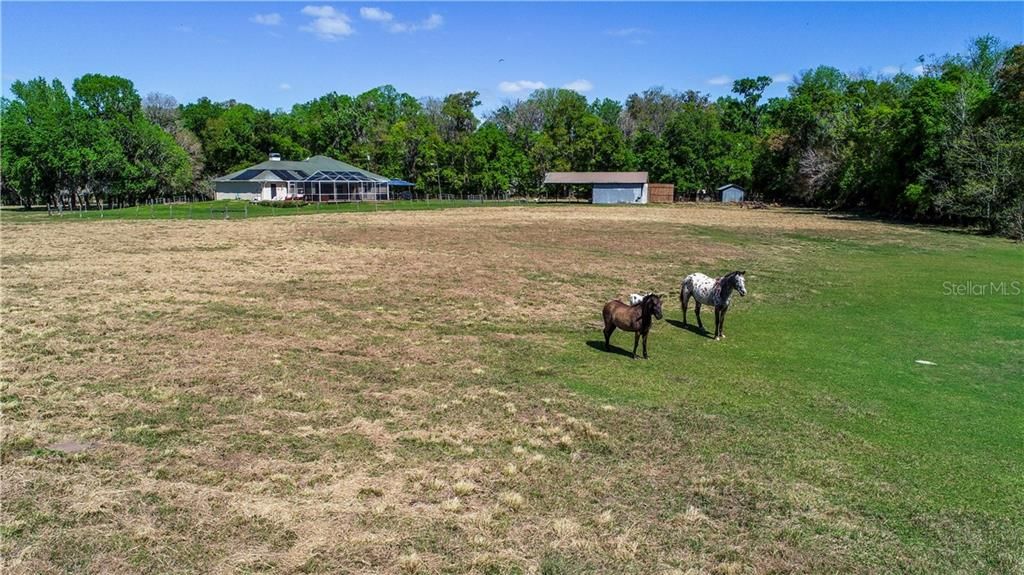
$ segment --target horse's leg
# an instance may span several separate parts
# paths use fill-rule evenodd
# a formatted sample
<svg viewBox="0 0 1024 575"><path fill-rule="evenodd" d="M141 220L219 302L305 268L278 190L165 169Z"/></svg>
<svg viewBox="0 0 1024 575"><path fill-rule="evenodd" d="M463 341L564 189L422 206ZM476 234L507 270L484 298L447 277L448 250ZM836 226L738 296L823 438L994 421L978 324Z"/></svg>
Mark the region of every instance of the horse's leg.
<svg viewBox="0 0 1024 575"><path fill-rule="evenodd" d="M723 339L725 338L724 331L724 324L727 311L727 307L721 311L720 318L720 325L718 329L718 336Z"/></svg>
<svg viewBox="0 0 1024 575"><path fill-rule="evenodd" d="M644 359L648 359L647 343L648 337L648 332L644 332L642 336L643 340L643 355Z"/></svg>
<svg viewBox="0 0 1024 575"><path fill-rule="evenodd" d="M695 314L697 318L698 327L703 331L706 329L703 326L700 314L701 308L702 306L699 300L695 300Z"/></svg>
<svg viewBox="0 0 1024 575"><path fill-rule="evenodd" d="M640 337L640 333L638 330L635 334L633 351L632 356L633 354L633 359L637 359L637 357L636 353L639 343Z"/></svg>
<svg viewBox="0 0 1024 575"><path fill-rule="evenodd" d="M606 324L603 332L605 340L605 347L606 351L610 351L610 337L615 329L614 324Z"/></svg>
<svg viewBox="0 0 1024 575"><path fill-rule="evenodd" d="M714 340L720 340L720 325L722 312L717 305L715 308L715 335Z"/></svg>
<svg viewBox="0 0 1024 575"><path fill-rule="evenodd" d="M683 314L683 326L685 327L687 324L687 312L689 296L688 292L684 286L681 290L680 297L681 306Z"/></svg>

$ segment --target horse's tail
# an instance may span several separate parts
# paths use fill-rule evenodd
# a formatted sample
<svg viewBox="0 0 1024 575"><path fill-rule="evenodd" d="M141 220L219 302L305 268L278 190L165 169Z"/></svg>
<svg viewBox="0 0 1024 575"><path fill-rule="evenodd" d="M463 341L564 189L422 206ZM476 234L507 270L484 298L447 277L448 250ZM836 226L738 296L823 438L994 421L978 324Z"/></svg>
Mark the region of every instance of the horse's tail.
<svg viewBox="0 0 1024 575"><path fill-rule="evenodd" d="M688 275L683 280L681 284L680 293L679 297L682 308L685 309L689 298L692 293L692 276Z"/></svg>
<svg viewBox="0 0 1024 575"><path fill-rule="evenodd" d="M612 324L612 302L610 301L602 308L602 315L605 326L605 328Z"/></svg>

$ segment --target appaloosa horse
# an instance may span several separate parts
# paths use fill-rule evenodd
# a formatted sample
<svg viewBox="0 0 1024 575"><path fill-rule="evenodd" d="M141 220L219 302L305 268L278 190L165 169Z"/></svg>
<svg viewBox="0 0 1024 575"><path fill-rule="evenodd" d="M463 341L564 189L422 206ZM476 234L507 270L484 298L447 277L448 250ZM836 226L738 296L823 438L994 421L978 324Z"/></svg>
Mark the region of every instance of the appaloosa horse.
<svg viewBox="0 0 1024 575"><path fill-rule="evenodd" d="M700 315L701 305L714 305L715 315L715 341L725 337L723 332L725 316L729 308L733 291L738 291L742 297L746 295L746 289L744 279L745 271L734 271L715 279L700 273L691 274L685 277L682 283L680 294L680 298L683 314L683 326L687 325L687 315L688 301L692 296L695 300L695 310L699 329L704 330Z"/></svg>
<svg viewBox="0 0 1024 575"><path fill-rule="evenodd" d="M652 292L645 292L643 293L631 293L629 297L629 305L635 305L642 302L644 298Z"/></svg>
<svg viewBox="0 0 1024 575"><path fill-rule="evenodd" d="M648 360L647 345L648 335L655 316L659 320L663 318L661 296L654 294L648 294L638 303L634 305L628 305L618 300L610 300L603 309L605 347L607 351L610 347L610 337L616 328L635 333L633 352L633 359L637 359L636 352L641 336L643 340L643 358Z"/></svg>

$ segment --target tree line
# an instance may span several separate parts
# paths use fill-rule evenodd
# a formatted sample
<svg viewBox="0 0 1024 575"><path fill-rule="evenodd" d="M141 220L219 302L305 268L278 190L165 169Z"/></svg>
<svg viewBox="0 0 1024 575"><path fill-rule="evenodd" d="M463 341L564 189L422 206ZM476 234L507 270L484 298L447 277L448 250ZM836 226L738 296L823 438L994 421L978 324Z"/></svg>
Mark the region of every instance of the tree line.
<svg viewBox="0 0 1024 575"><path fill-rule="evenodd" d="M206 98L182 105L169 96L151 93L143 100L127 78L89 74L74 81L70 95L59 80L16 81L0 104L2 135L2 201L67 209L101 203L120 206L170 197L206 198L211 191L210 179L264 160L272 150L291 160L324 153L375 172L415 182L420 189L443 189L445 193L536 195L542 192L542 177L547 171L647 170L652 182L673 183L680 194L690 196L732 181L762 200L839 209L854 209L900 218L980 226L989 231L1022 237L1024 228L1024 45L1006 47L991 36L974 39L964 53L921 59L922 73L872 77L820 65L795 77L785 98L763 98L772 79L765 76L735 80L730 95L714 99L700 92L652 88L629 96L625 101L593 99L565 89L543 89L477 117L478 92L470 91L421 100L385 85L356 96L333 93L275 112L234 101L216 102Z"/></svg>

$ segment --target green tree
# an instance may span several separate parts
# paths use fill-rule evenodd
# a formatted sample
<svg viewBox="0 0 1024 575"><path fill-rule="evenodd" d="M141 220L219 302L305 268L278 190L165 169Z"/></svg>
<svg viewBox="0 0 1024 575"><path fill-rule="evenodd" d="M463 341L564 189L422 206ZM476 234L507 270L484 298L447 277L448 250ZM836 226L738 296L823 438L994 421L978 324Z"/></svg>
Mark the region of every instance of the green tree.
<svg viewBox="0 0 1024 575"><path fill-rule="evenodd" d="M590 113L597 117L609 127L618 128L623 111L623 106L620 102L607 98L602 99L595 99L590 105Z"/></svg>
<svg viewBox="0 0 1024 575"><path fill-rule="evenodd" d="M49 206L62 207L59 196L73 175L68 173L66 161L70 148L74 147L70 136L69 121L73 116L72 101L62 83L58 79L48 83L42 77L27 82L15 81L11 86L12 100L4 99L0 108L2 112L3 139L2 154L4 187L27 207L42 200Z"/></svg>
<svg viewBox="0 0 1024 575"><path fill-rule="evenodd" d="M633 140L633 151L637 168L642 171L647 171L651 182L676 182L676 171L664 139L658 137L650 132L640 132Z"/></svg>
<svg viewBox="0 0 1024 575"><path fill-rule="evenodd" d="M721 111L715 106L705 106L695 103L685 103L670 119L665 129L664 137L670 160L674 165L673 173L678 191L684 194L692 194L702 190L707 193L728 182L733 182L743 186L750 186L753 158L753 141L749 135L726 131L722 126Z"/></svg>
<svg viewBox="0 0 1024 575"><path fill-rule="evenodd" d="M723 127L731 131L752 134L760 134L760 101L766 88L771 85L772 79L767 76L759 76L755 78L745 78L734 81L731 91L739 97L724 97L719 99L717 105L723 114Z"/></svg>
<svg viewBox="0 0 1024 575"><path fill-rule="evenodd" d="M528 175L528 160L524 153L513 145L507 133L496 125L488 122L471 135L468 143L470 163L470 190L475 193L480 192L493 196L507 192L512 193L522 193L524 183Z"/></svg>
<svg viewBox="0 0 1024 575"><path fill-rule="evenodd" d="M94 118L107 121L124 120L133 120L142 113L141 99L130 80L117 76L107 76L99 74L87 74L74 81L73 86L76 101Z"/></svg>

